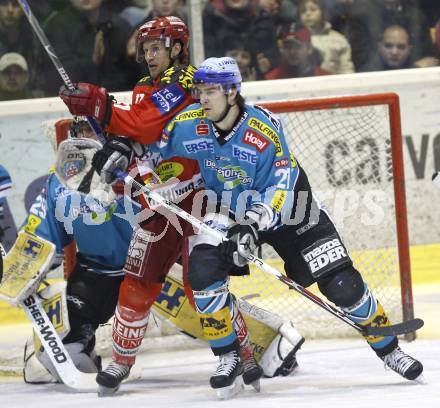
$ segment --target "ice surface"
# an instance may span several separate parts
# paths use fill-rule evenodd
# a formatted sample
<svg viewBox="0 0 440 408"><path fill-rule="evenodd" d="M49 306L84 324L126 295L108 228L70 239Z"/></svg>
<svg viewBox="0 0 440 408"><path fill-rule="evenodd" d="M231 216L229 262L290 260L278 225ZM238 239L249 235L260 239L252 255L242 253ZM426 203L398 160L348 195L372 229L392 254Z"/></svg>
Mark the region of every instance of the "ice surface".
<svg viewBox="0 0 440 408"><path fill-rule="evenodd" d="M75 394L58 384L38 385L28 385L18 378L0 377L0 408L76 407L135 408L183 407L200 408L214 407L245 408L273 407L280 408L346 408L413 408L438 407L440 403L440 340L421 340L400 344L404 350L424 363L424 384L405 380L395 373L383 368L383 364L362 340L334 340L330 341L307 341L298 354L299 367L295 373L289 377L262 380L262 392L258 394L249 387L234 399L220 402L208 385L208 379L215 367L215 359L207 348L143 355L137 362L134 379L124 383L116 397L98 398L96 394Z"/></svg>

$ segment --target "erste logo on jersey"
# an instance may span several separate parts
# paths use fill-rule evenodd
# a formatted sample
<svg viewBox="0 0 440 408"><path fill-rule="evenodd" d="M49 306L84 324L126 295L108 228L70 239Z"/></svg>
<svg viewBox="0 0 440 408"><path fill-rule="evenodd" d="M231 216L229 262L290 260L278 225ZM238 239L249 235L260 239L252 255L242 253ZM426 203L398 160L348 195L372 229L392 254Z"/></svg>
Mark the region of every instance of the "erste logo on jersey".
<svg viewBox="0 0 440 408"><path fill-rule="evenodd" d="M253 150L247 149L242 146L233 144L232 149L232 155L240 161L243 161L248 163L255 164L257 163L257 156Z"/></svg>
<svg viewBox="0 0 440 408"><path fill-rule="evenodd" d="M254 147L261 153L262 152L266 149L269 144L269 143L264 137L257 133L247 128L242 139L243 143L244 143Z"/></svg>
<svg viewBox="0 0 440 408"><path fill-rule="evenodd" d="M214 145L213 141L207 138L203 138L201 139L196 139L188 141L183 142L183 145L186 151L191 154L195 154L202 151L208 151L212 153L214 150Z"/></svg>
<svg viewBox="0 0 440 408"><path fill-rule="evenodd" d="M175 84L172 85L157 91L152 94L152 99L154 103L161 113L164 114L168 113L183 101L185 96L185 92L181 88Z"/></svg>
<svg viewBox="0 0 440 408"><path fill-rule="evenodd" d="M252 128L257 130L272 141L276 148L276 156L279 157L283 155L283 149L281 143L280 137L272 128L261 121L253 117L251 117L248 122L248 125Z"/></svg>
<svg viewBox="0 0 440 408"><path fill-rule="evenodd" d="M314 277L318 277L344 263L351 262L346 252L345 248L336 234L317 241L312 245L301 251L303 259L307 262L311 272Z"/></svg>

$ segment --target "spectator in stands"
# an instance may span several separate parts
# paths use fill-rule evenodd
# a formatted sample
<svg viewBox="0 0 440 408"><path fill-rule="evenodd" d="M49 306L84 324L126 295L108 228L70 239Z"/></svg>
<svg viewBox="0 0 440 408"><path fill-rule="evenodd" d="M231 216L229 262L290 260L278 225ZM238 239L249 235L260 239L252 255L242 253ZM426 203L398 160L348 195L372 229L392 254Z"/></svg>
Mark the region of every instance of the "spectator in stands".
<svg viewBox="0 0 440 408"><path fill-rule="evenodd" d="M347 39L351 47L352 55L352 59L356 71L365 65L370 59L375 51L375 45L379 36L382 31L382 27L378 13L377 7L373 0L326 0L329 13L329 20L334 30L343 34Z"/></svg>
<svg viewBox="0 0 440 408"><path fill-rule="evenodd" d="M261 75L265 74L274 66L278 63L279 54L276 44L276 40L275 27L272 18L259 7L254 0L211 0L205 7L203 13L203 24L205 55L207 57L223 57L228 49L228 44L237 40L246 45L253 58L257 61L257 69Z"/></svg>
<svg viewBox="0 0 440 408"><path fill-rule="evenodd" d="M438 55L433 43L427 18L420 9L413 4L410 0L374 0L379 10L381 25L381 32L390 25L395 24L405 27L411 36L413 45L412 54L414 61L419 61L418 66L431 66L435 61L431 58L436 58ZM427 57L427 61L422 60Z"/></svg>
<svg viewBox="0 0 440 408"><path fill-rule="evenodd" d="M297 14L297 4L298 0L258 0L258 4L262 11L272 18L275 26L275 33L277 38L284 32L291 31L291 25L295 23Z"/></svg>
<svg viewBox="0 0 440 408"><path fill-rule="evenodd" d="M126 21L103 6L103 0L70 0L70 4L63 10L57 13L47 21L45 28L46 33L61 61L74 82L80 79L87 82L96 83L114 91L128 90L132 85L127 78L127 43L131 30ZM55 95L61 83L53 78L58 78L47 56L42 62L40 70L45 73L45 80L42 85L47 95Z"/></svg>
<svg viewBox="0 0 440 408"><path fill-rule="evenodd" d="M230 44L230 49L226 51L225 56L235 59L239 68L243 81L253 81L257 80L257 73L252 56L247 48L246 44L237 41Z"/></svg>
<svg viewBox="0 0 440 408"><path fill-rule="evenodd" d="M150 12L144 21L148 21L155 18L161 17L172 16L176 16L180 18L185 22L187 21L186 11L184 5L185 7L185 0L152 0L152 4L153 6Z"/></svg>
<svg viewBox="0 0 440 408"><path fill-rule="evenodd" d="M30 26L23 13L21 8L16 0L0 0L0 56L6 53L12 52L21 54L27 61L31 87L34 89L34 81L37 71L35 64L39 53L42 49Z"/></svg>
<svg viewBox="0 0 440 408"><path fill-rule="evenodd" d="M428 20L428 24L430 27L434 27L439 19L440 19L440 9L438 0L418 0L417 5L421 12L426 16Z"/></svg>
<svg viewBox="0 0 440 408"><path fill-rule="evenodd" d="M322 58L320 54L312 45L310 31L306 28L302 28L300 31L285 33L279 41L279 45L281 56L281 61L279 65L265 75L265 79L272 79L293 78L314 76L325 75L329 75L328 71L323 70L320 66Z"/></svg>
<svg viewBox="0 0 440 408"><path fill-rule="evenodd" d="M331 23L327 19L327 12L324 0L301 0L299 3L299 20L302 26L307 27L311 33L311 39L313 47L319 50L323 59L321 67L332 74L342 74L354 72L354 66L351 57L351 48L346 38L340 33L332 29Z"/></svg>
<svg viewBox="0 0 440 408"><path fill-rule="evenodd" d="M21 99L33 97L32 93L28 86L30 77L29 73L28 64L23 56L17 53L5 53L0 59L0 101Z"/></svg>
<svg viewBox="0 0 440 408"><path fill-rule="evenodd" d="M402 69L420 67L417 61L414 61L413 46L410 35L406 28L398 25L391 25L385 29L382 37L377 46L377 52L373 59L361 70L364 71L378 71L385 70ZM432 64L431 66L439 64Z"/></svg>
<svg viewBox="0 0 440 408"><path fill-rule="evenodd" d="M40 23L43 24L47 18L49 18L52 14L57 12L64 8L66 4L66 0L27 0L34 14Z"/></svg>

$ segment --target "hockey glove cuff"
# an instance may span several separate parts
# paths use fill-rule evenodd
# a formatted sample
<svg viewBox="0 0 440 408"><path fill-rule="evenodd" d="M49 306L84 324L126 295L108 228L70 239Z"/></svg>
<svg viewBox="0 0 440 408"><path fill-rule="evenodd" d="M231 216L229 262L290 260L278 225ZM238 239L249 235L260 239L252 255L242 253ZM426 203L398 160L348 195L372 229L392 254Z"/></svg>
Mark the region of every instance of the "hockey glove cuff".
<svg viewBox="0 0 440 408"><path fill-rule="evenodd" d="M248 264L248 257L255 252L259 245L258 234L257 230L258 226L256 223L249 225L243 225L235 223L228 229L227 236L228 240L219 245L221 252L226 261L232 263L238 267L242 267Z"/></svg>
<svg viewBox="0 0 440 408"><path fill-rule="evenodd" d="M113 96L109 96L105 88L102 88L92 84L86 83L77 83L74 90L68 89L65 85L61 86L59 93L60 98L64 101L72 115L81 116L86 116L95 118L104 129L107 126L111 118Z"/></svg>

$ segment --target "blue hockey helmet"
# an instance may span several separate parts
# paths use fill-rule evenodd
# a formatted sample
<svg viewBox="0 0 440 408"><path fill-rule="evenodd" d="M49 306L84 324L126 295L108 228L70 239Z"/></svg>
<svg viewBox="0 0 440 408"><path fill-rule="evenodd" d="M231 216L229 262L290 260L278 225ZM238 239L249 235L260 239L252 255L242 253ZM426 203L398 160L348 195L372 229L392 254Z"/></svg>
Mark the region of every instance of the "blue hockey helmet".
<svg viewBox="0 0 440 408"><path fill-rule="evenodd" d="M242 79L239 68L235 60L230 57L217 58L211 57L202 62L202 63L194 74L194 84L221 84L226 94L231 88L234 84L238 92L240 92Z"/></svg>

